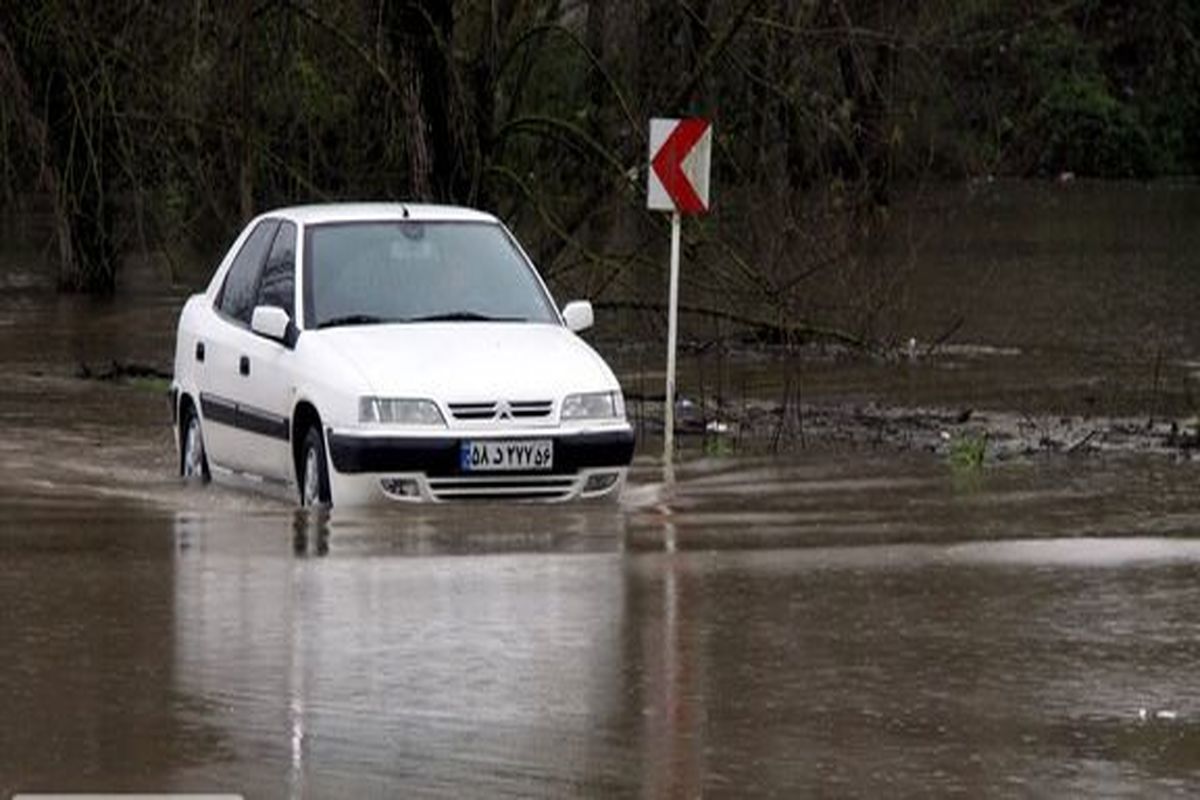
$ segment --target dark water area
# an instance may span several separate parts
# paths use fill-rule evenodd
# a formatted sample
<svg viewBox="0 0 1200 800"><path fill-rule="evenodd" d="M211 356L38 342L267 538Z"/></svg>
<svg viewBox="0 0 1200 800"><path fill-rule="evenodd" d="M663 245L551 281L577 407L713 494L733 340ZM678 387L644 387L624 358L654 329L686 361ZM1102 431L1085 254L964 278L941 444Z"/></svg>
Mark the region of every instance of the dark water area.
<svg viewBox="0 0 1200 800"><path fill-rule="evenodd" d="M1192 795L1200 784L1200 700L1194 675L1200 558L1193 488L1200 475L1147 463L1006 468L967 488L926 463L853 460L690 464L670 492L645 467L621 507L579 509L480 507L337 515L326 521L231 491L130 484L126 498L22 487L0 491L0 584L6 658L0 673L0 790L238 791L252 797L405 796L768 796L805 794Z"/></svg>
<svg viewBox="0 0 1200 800"><path fill-rule="evenodd" d="M1190 181L1143 184L1082 181L1068 183L999 181L918 191L897 219L894 249L906 240L913 247L912 286L907 300L913 313L905 324L922 341L933 337L958 314L965 318L957 340L1029 349L1151 354L1158 348L1195 352L1200 348L1200 320L1186 312L1200 288L1200 185Z"/></svg>
<svg viewBox="0 0 1200 800"><path fill-rule="evenodd" d="M684 316L681 388L687 395L736 406L746 397L782 398L787 392L783 375L792 374L793 390L814 401L978 408L1019 412L1123 416L1149 414L1194 418L1200 407L1200 316L1193 311L1200 294L1200 185L1194 181L1135 183L1080 181L1066 183L1000 180L909 188L892 208L889 234L872 255L882 271L899 275L899 287L882 307L874 334L897 347L894 359L873 359L804 350L796 360L781 354L719 346L732 333L729 324ZM627 377L627 389L639 394L661 394L662 364L660 337L638 342L606 335L602 324L597 334ZM831 292L827 307L850 304L832 279L814 283L813 293ZM685 263L683 301L689 300Z"/></svg>
<svg viewBox="0 0 1200 800"><path fill-rule="evenodd" d="M305 514L271 497L179 482L161 385L77 379L80 363L134 362L167 367L183 290L143 290L102 302L54 297L30 270L12 267L0 298L0 799L17 792L241 792L247 797L810 796L1194 796L1200 789L1200 503L1200 462L1136 453L1027 457L962 471L935 453L886 449L797 448L784 457L689 446L673 484L664 483L652 440L643 443L621 502L597 507L472 505ZM1083 185L1019 187L956 211L940 229L926 216L923 270L909 297L912 336L926 342L966 303L974 310L941 355L906 364L824 359L805 365L805 390L832 402L1021 403L1044 410L1061 403L1147 410L1152 401L1188 414L1186 387L1200 344L1189 310L1196 273L1196 189L1121 187L1114 197ZM780 365L762 354L724 364L726 386L775 391ZM1141 377L1158 340L1163 353L1157 391ZM688 378L714 385L716 365L693 357ZM1131 221L1085 254L1074 249L1122 219ZM627 391L656 373L622 364ZM1074 207L1054 192L1099 193ZM1104 224L1072 217L1112 207ZM618 361L631 355L599 338Z"/></svg>
<svg viewBox="0 0 1200 800"><path fill-rule="evenodd" d="M1200 295L1200 187L1195 183L1001 182L927 191L899 215L897 238L912 244L911 278L899 312L901 337L931 343L953 328L949 344L989 346L998 350L951 350L953 369L970 376L969 389L959 390L964 401L993 408L1018 405L1105 414L1153 413L1196 414L1194 376L1200 365L1200 317L1192 311ZM954 377L931 381L932 397L953 395Z"/></svg>

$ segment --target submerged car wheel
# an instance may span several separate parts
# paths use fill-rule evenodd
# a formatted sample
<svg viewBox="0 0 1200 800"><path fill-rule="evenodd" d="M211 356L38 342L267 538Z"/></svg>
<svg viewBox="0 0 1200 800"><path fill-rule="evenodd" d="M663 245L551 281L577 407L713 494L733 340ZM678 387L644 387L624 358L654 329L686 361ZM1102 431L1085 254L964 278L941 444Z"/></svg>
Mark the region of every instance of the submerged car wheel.
<svg viewBox="0 0 1200 800"><path fill-rule="evenodd" d="M323 437L319 429L311 426L306 433L301 454L299 480L301 505L307 507L330 506L330 491Z"/></svg>
<svg viewBox="0 0 1200 800"><path fill-rule="evenodd" d="M183 414L181 427L180 474L186 480L197 480L207 483L210 479L210 473L204 447L200 421L194 409L189 404Z"/></svg>

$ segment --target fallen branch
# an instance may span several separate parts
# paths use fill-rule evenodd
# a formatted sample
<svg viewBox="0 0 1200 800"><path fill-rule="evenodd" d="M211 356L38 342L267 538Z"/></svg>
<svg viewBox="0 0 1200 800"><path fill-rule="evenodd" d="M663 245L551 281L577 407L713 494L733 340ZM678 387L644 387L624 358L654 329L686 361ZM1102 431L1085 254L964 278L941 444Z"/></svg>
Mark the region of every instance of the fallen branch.
<svg viewBox="0 0 1200 800"><path fill-rule="evenodd" d="M1085 446L1099 433L1098 429L1093 429L1077 441L1065 448L1064 452L1068 454L1073 453Z"/></svg>
<svg viewBox="0 0 1200 800"><path fill-rule="evenodd" d="M156 367L137 363L112 360L109 367L102 370L93 370L86 362L81 362L76 372L76 377L80 379L106 381L112 382L129 379L147 378L169 380L173 377L171 373L166 372Z"/></svg>
<svg viewBox="0 0 1200 800"><path fill-rule="evenodd" d="M800 339L831 341L875 354L876 348L865 339L840 330L804 323L774 323L732 312L709 308L680 304L679 312L717 319L747 326L761 335L786 341ZM640 301L601 301L594 304L598 310L628 310L653 312L665 315L668 311L666 304Z"/></svg>

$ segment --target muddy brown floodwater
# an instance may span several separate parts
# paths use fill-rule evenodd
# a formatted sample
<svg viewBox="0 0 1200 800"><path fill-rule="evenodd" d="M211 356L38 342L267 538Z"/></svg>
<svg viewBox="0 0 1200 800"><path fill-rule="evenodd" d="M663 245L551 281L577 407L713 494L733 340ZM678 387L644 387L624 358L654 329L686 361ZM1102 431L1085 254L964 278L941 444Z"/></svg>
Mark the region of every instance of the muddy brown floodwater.
<svg viewBox="0 0 1200 800"><path fill-rule="evenodd" d="M0 305L0 799L17 792L236 792L252 798L590 796L672 797L915 796L1195 796L1200 788L1200 518L1200 463L1166 454L1100 450L1083 456L1032 454L964 471L922 448L803 448L783 456L689 454L673 486L662 484L651 446L643 449L621 504L606 507L466 506L309 514L256 495L179 483L160 386L77 380L78 361L163 363L180 299L168 294L102 305L56 298L36 288L10 284ZM862 397L869 367L850 367L839 397ZM978 384L957 386L977 406Z"/></svg>

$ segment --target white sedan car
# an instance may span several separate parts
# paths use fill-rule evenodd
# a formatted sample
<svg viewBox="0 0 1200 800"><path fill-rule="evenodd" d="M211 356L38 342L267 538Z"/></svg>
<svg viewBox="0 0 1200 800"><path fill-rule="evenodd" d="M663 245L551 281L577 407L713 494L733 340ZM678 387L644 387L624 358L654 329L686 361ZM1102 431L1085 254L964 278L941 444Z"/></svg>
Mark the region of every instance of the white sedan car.
<svg viewBox="0 0 1200 800"><path fill-rule="evenodd" d="M261 215L247 226L224 257L206 292L189 298L179 320L171 398L182 475L195 479L224 478L279 489L309 505L489 498L560 500L614 496L622 487L635 442L619 384L607 364L575 333L593 324L590 303L571 302L560 313L534 267L507 229L492 215L462 208L398 204L338 204L287 208Z"/></svg>

